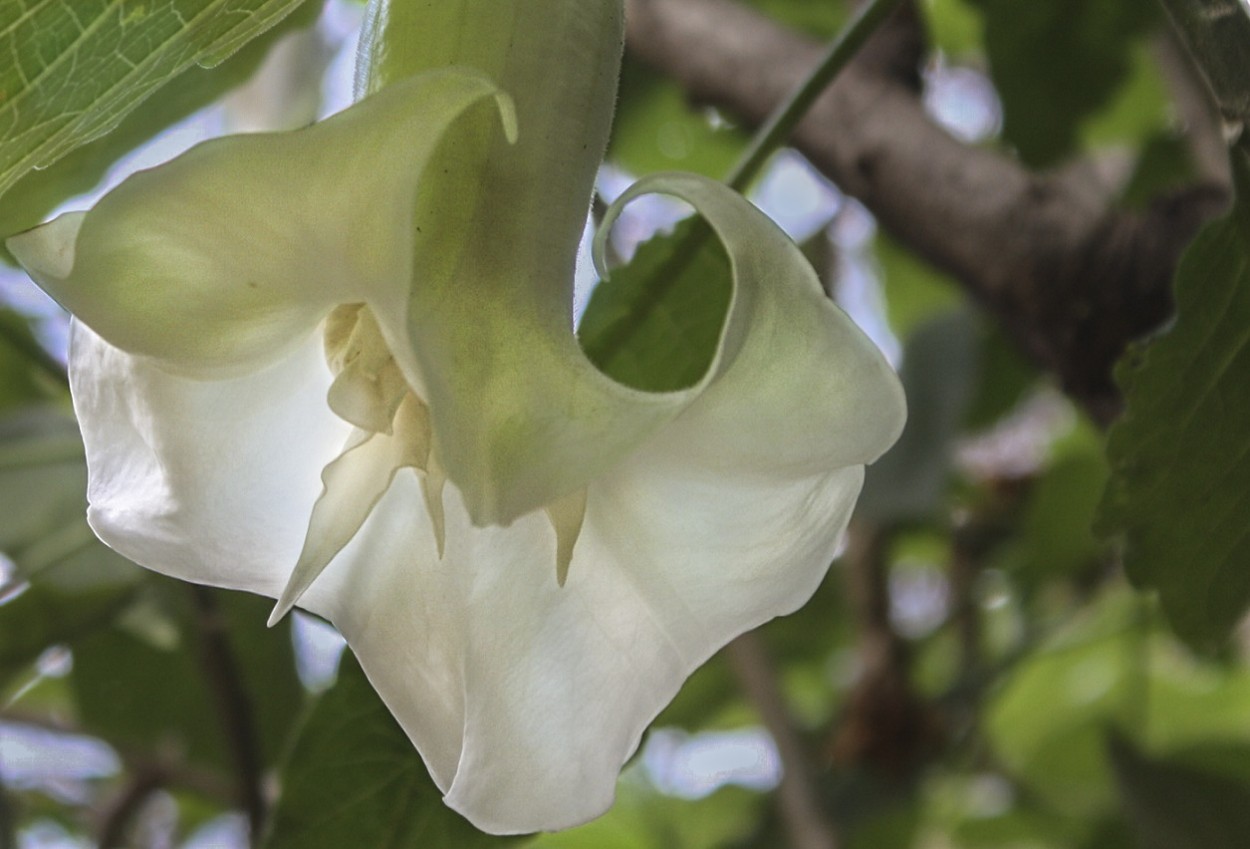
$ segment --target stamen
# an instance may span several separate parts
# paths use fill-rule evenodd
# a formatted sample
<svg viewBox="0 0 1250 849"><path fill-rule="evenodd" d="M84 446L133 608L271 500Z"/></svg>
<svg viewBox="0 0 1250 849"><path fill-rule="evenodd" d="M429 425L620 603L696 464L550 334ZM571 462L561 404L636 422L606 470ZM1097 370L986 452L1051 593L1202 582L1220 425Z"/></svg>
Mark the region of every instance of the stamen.
<svg viewBox="0 0 1250 849"><path fill-rule="evenodd" d="M443 491L447 479L445 471L439 463L435 449L432 427L429 431L429 448L421 481L425 503L432 522L439 560L443 558L445 551L445 514L443 502Z"/></svg>
<svg viewBox="0 0 1250 849"><path fill-rule="evenodd" d="M413 393L407 393L395 414L392 432L378 434L356 429L341 455L326 466L322 474L323 492L313 508L303 548L298 560L269 620L271 626L283 618L334 558L354 537L391 484L398 470L407 467L423 470L429 460L430 432L428 409ZM440 520L435 520L436 533L441 538Z"/></svg>
<svg viewBox="0 0 1250 849"><path fill-rule="evenodd" d="M336 308L326 320L324 339L328 364L336 376L327 396L328 405L341 418L365 430L376 433L390 433L394 416L405 396L410 390L384 339L371 311L362 304L347 304Z"/></svg>

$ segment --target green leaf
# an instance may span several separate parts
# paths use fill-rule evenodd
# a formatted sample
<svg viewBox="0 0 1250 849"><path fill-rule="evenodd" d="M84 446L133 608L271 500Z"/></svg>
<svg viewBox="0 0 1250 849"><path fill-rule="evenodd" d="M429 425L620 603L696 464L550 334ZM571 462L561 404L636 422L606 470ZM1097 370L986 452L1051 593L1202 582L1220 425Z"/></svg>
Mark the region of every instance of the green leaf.
<svg viewBox="0 0 1250 849"><path fill-rule="evenodd" d="M1101 110L1081 125L1081 137L1085 147L1099 147L1144 143L1153 136L1172 128L1175 123L1174 107L1169 98L1167 88L1158 66L1157 54L1146 40L1138 39L1125 46L1124 60L1126 64L1124 75Z"/></svg>
<svg viewBox="0 0 1250 849"><path fill-rule="evenodd" d="M617 803L606 815L588 824L561 832L541 835L533 844L533 849L711 849L734 845L750 834L766 797L734 786L724 787L702 799L692 800L663 796L647 785L639 775L631 771L623 776L618 785Z"/></svg>
<svg viewBox="0 0 1250 849"><path fill-rule="evenodd" d="M122 3L109 0L0 0L0 49L6 60L0 67L0 196L31 169L46 167L76 147L108 132L131 110L172 77L195 64L211 68L290 13L302 0L153 0L149 3Z"/></svg>
<svg viewBox="0 0 1250 849"><path fill-rule="evenodd" d="M1225 776L1203 771L1165 760L1146 757L1117 734L1108 739L1108 749L1125 813L1138 832L1142 849L1240 849L1246 845L1246 837L1250 832L1250 786Z"/></svg>
<svg viewBox="0 0 1250 849"><path fill-rule="evenodd" d="M197 763L226 770L233 769L234 748L227 737L222 699L232 699L247 718L260 764L277 763L303 701L287 623L270 630L263 627L271 602L248 594L191 588L176 581L150 576L147 594L117 622L78 641L74 648L73 686L84 729L114 743L132 747L169 746ZM193 603L194 593L206 593L211 607L205 609ZM213 647L216 638L229 649L227 662ZM229 693L221 681L229 676L237 689Z"/></svg>
<svg viewBox="0 0 1250 849"><path fill-rule="evenodd" d="M77 642L116 617L130 602L141 574L138 568L96 540L85 520L86 469L76 424L69 415L55 410L32 408L0 419L0 549L18 569L14 586L0 588L0 596L20 588L18 593L0 604L0 687L52 645Z"/></svg>
<svg viewBox="0 0 1250 849"><path fill-rule="evenodd" d="M1250 419L1250 245L1250 206L1242 206L1240 212L1206 227L1182 259L1176 278L1177 313L1174 326L1142 353L1129 354L1116 371L1126 396L1126 413L1110 432L1108 453L1113 475L1100 507L1098 530L1105 535L1123 535L1126 571L1139 587L1157 589L1170 622L1183 638L1195 645L1212 646L1225 638L1250 604L1250 486L1250 434L1245 425Z"/></svg>
<svg viewBox="0 0 1250 849"><path fill-rule="evenodd" d="M1018 568L1028 583L1036 586L1048 578L1087 575L1099 566L1104 547L1093 533L1092 526L1100 495L1104 488L1108 474L1100 438L1087 429L1083 429L1067 450L1051 462L1028 496L1019 539Z"/></svg>
<svg viewBox="0 0 1250 849"><path fill-rule="evenodd" d="M49 400L57 394L57 389L65 390L64 370L40 345L30 328L26 318L13 310L0 308L0 414L33 402ZM5 214L0 210L0 218ZM52 373L59 375L53 379Z"/></svg>
<svg viewBox="0 0 1250 849"><path fill-rule="evenodd" d="M1004 119L1003 135L1028 165L1039 168L1053 165L1077 150L1083 123L1110 103L1132 70L1134 42L1153 24L1157 11L1153 5L1135 0L1055 0L1043 3L1029 3L1016 0L974 0L985 16L985 42L993 79L1003 101Z"/></svg>
<svg viewBox="0 0 1250 849"><path fill-rule="evenodd" d="M878 522L928 518L940 507L946 488L953 456L953 444L959 433L975 388L979 364L975 319L966 310L957 310L926 322L912 333L899 374L910 406L908 421L897 444L867 470L864 489L857 507L857 514Z"/></svg>
<svg viewBox="0 0 1250 849"><path fill-rule="evenodd" d="M974 55L981 50L984 40L984 24L982 16L975 7L975 0L931 0L916 5L924 19L930 44L948 56L958 59Z"/></svg>
<svg viewBox="0 0 1250 849"><path fill-rule="evenodd" d="M1166 630L1148 616L1141 598L1122 587L1086 605L1076 618L1015 666L987 705L984 726L998 761L1056 814L1081 818L1109 810L1116 793L1114 772L1102 741L1108 726L1148 728L1151 743L1174 753L1214 743L1225 749L1246 745L1250 732L1244 718L1250 710L1250 675L1244 667L1208 661L1184 650Z"/></svg>
<svg viewBox="0 0 1250 849"><path fill-rule="evenodd" d="M835 36L846 22L851 4L844 2L820 2L814 3L809 0L748 0L748 4L787 27L799 30L822 40L830 40Z"/></svg>
<svg viewBox="0 0 1250 849"><path fill-rule="evenodd" d="M891 328L897 337L906 342L915 330L928 321L960 307L965 301L958 283L951 277L939 271L883 232L878 231L872 248L886 295L887 315Z"/></svg>
<svg viewBox="0 0 1250 849"><path fill-rule="evenodd" d="M723 178L731 169L746 144L747 136L725 121L713 121L710 112L692 107L679 87L670 80L627 56L622 68L618 104L608 156L608 160L635 176L674 169L698 173L717 179Z"/></svg>
<svg viewBox="0 0 1250 849"><path fill-rule="evenodd" d="M0 603L0 690L4 689L13 678L37 659L46 649L59 644L72 644L110 622L131 602L134 586L120 583L70 592L52 585L31 585L14 597Z"/></svg>
<svg viewBox="0 0 1250 849"><path fill-rule="evenodd" d="M1188 141L1184 136L1171 132L1161 132L1146 140L1141 149L1133 174L1124 190L1120 200L1122 204L1134 209L1144 209L1159 196L1196 182L1198 178Z"/></svg>
<svg viewBox="0 0 1250 849"><path fill-rule="evenodd" d="M1039 380L1038 368L1024 358L1014 343L1007 338L1001 327L994 323L983 322L980 328L979 351L980 370L974 397L969 404L964 425L967 430L973 431L991 428L1004 416L1015 410Z"/></svg>
<svg viewBox="0 0 1250 849"><path fill-rule="evenodd" d="M297 737L281 775L282 795L273 813L270 830L262 844L263 849L338 849L357 846L372 849L467 849L519 846L529 838L500 838L482 834L444 804L415 749L367 681L356 660L349 653L342 657L337 683L318 700Z"/></svg>
<svg viewBox="0 0 1250 849"><path fill-rule="evenodd" d="M225 61L211 68L193 67L174 77L125 116L116 127L101 137L75 148L48 167L30 171L18 179L0 205L0 237L15 234L39 224L59 205L71 197L90 191L100 183L111 166L127 153L193 113L215 102L232 89L246 82L256 71L275 42L296 28L310 26L315 20L322 2L315 0L304 4L280 23L254 39ZM0 243L0 260L13 261Z"/></svg>
<svg viewBox="0 0 1250 849"><path fill-rule="evenodd" d="M691 103L686 93L669 79L626 55L621 78L617 109L608 159L635 176L668 170L690 171L721 180L729 173L746 145L747 136L723 115ZM835 2L814 3L809 0L750 0L750 5L787 27L795 28L822 39L831 39L847 19L847 4Z"/></svg>
<svg viewBox="0 0 1250 849"><path fill-rule="evenodd" d="M654 392L682 390L696 383L705 375L714 357L732 291L732 278L728 257L720 242L700 219L690 219L679 224L672 234L657 236L640 247L630 264L618 269L595 289L580 324L579 339L588 356L602 372L631 387Z"/></svg>
<svg viewBox="0 0 1250 849"><path fill-rule="evenodd" d="M0 549L16 564L20 578L35 579L44 571L78 556L84 559L81 576L65 569L59 573L55 583L67 590L132 579L136 568L97 541L86 524L86 469L81 441L75 421L67 413L45 408L29 408L0 420Z"/></svg>

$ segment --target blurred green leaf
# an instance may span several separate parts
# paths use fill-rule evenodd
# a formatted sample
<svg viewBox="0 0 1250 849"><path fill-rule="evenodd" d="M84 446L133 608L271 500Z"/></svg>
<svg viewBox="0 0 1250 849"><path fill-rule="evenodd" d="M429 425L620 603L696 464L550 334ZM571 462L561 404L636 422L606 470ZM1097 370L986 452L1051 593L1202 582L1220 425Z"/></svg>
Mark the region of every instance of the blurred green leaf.
<svg viewBox="0 0 1250 849"><path fill-rule="evenodd" d="M320 697L300 731L281 773L282 794L274 811L262 849L339 849L358 846L373 849L471 849L523 845L529 838L500 838L480 833L455 812L445 806L419 755L366 679L355 658L346 652L341 661L337 683Z"/></svg>
<svg viewBox="0 0 1250 849"><path fill-rule="evenodd" d="M622 73L608 160L633 176L674 169L698 173L717 179L723 178L734 165L746 144L747 136L727 121L691 105L683 92L676 84L644 65L626 57Z"/></svg>
<svg viewBox="0 0 1250 849"><path fill-rule="evenodd" d="M1124 76L1102 109L1090 116L1080 128L1081 141L1088 147L1131 144L1135 146L1168 129L1175 124L1174 110L1165 82L1159 70L1157 58L1148 40L1139 38L1125 46L1126 71Z"/></svg>
<svg viewBox="0 0 1250 849"><path fill-rule="evenodd" d="M886 297L887 313L891 328L897 337L906 342L914 331L928 321L960 307L966 302L960 285L949 276L939 271L891 238L879 229L873 247Z"/></svg>
<svg viewBox="0 0 1250 849"><path fill-rule="evenodd" d="M618 97L618 103L608 160L634 176L667 170L690 171L721 180L729 173L746 145L747 135L736 128L728 117L691 103L682 89L667 78L626 56ZM813 3L809 0L748 0L761 12L788 27L799 29L821 40L832 39L847 18L847 4L840 2Z"/></svg>
<svg viewBox="0 0 1250 849"><path fill-rule="evenodd" d="M1082 438L1048 465L1028 497L1024 512L1022 529L1018 540L1018 570L1033 584L1058 577L1074 577L1096 564L1104 546L1093 533L1093 520L1108 474L1100 438L1088 431L1082 431Z"/></svg>
<svg viewBox="0 0 1250 849"><path fill-rule="evenodd" d="M579 326L579 339L588 357L608 376L635 388L656 392L684 389L698 382L708 370L714 357L732 292L732 272L723 246L701 219L688 219L677 226L671 234L656 236L641 246L629 264L616 270L595 289Z"/></svg>
<svg viewBox="0 0 1250 849"><path fill-rule="evenodd" d="M830 40L837 34L846 21L850 4L844 0L824 0L824 2L812 2L812 0L747 0L747 3L787 27L799 30L822 40Z"/></svg>
<svg viewBox="0 0 1250 849"><path fill-rule="evenodd" d="M978 368L978 344L975 318L962 309L929 321L911 334L900 373L909 408L908 422L896 446L868 469L856 514L879 523L931 517L938 508L946 490L953 454L953 443L960 431L975 384Z"/></svg>
<svg viewBox="0 0 1250 849"><path fill-rule="evenodd" d="M48 585L29 586L14 597L0 603L0 689L5 688L12 679L31 664L47 649L57 644L72 644L110 622L129 604L134 592L133 585L118 583L70 592Z"/></svg>
<svg viewBox="0 0 1250 849"><path fill-rule="evenodd" d="M134 593L141 571L98 541L85 523L86 469L76 423L67 413L45 408L26 408L0 419L0 549L16 567L13 587L0 588L0 595L29 583L17 595L0 604L0 685L38 657L45 649L60 643L73 643L110 621L124 609Z"/></svg>
<svg viewBox="0 0 1250 849"><path fill-rule="evenodd" d="M108 132L130 111L169 79L195 64L211 68L291 12L302 0L153 0L147 3L118 3L107 0L77 0L69 2L0 0L0 44L7 61L0 68L0 196L31 169L49 166L72 149Z"/></svg>
<svg viewBox="0 0 1250 849"><path fill-rule="evenodd" d="M541 835L531 845L533 849L690 849L716 849L731 845L751 833L765 797L740 788L727 786L704 798L695 800L676 798L662 795L652 788L634 770L626 773L618 783L616 803L606 815L586 825L562 832Z"/></svg>
<svg viewBox="0 0 1250 849"><path fill-rule="evenodd" d="M920 823L921 812L916 805L909 806L887 805L884 810L871 812L866 816L859 814L862 818L848 834L847 849L914 849L917 845L917 839Z"/></svg>
<svg viewBox="0 0 1250 849"><path fill-rule="evenodd" d="M1121 197L1121 202L1130 208L1141 209L1167 191L1174 191L1195 181L1196 175L1188 140L1181 135L1171 132L1160 132L1148 139L1142 147L1133 173Z"/></svg>
<svg viewBox="0 0 1250 849"><path fill-rule="evenodd" d="M1077 150L1084 122L1108 106L1131 74L1136 40L1153 25L1159 12L1154 5L1136 0L1056 0L1044 3L1030 3L1017 0L973 0L984 16L986 49L994 81L1004 105L1004 140L1013 145L1027 164L1036 168L1051 166Z"/></svg>
<svg viewBox="0 0 1250 849"><path fill-rule="evenodd" d="M12 559L22 577L30 577L58 560L58 552L73 552L95 540L85 522L86 502L86 469L81 439L74 419L66 413L44 408L27 408L0 420L0 549Z"/></svg>
<svg viewBox="0 0 1250 849"><path fill-rule="evenodd" d="M1027 846L1031 849L1068 849L1073 846L1071 826L1052 816L1025 808L1012 810L997 816L985 816L963 819L952 831L957 845L962 849L1002 849L1002 847ZM1112 844L1098 843L1098 849L1120 849Z"/></svg>
<svg viewBox="0 0 1250 849"><path fill-rule="evenodd" d="M958 59L972 57L984 50L984 24L982 16L974 4L975 0L929 0L916 5L924 17L930 44L948 56Z"/></svg>
<svg viewBox="0 0 1250 849"><path fill-rule="evenodd" d="M1183 257L1176 278L1177 314L1174 325L1143 352L1130 353L1116 371L1125 392L1127 411L1111 432L1107 451L1113 474L1100 508L1099 529L1103 535L1124 535L1126 571L1138 586L1159 590L1164 609L1178 634L1195 645L1212 646L1223 640L1250 604L1250 535L1246 519L1250 510L1250 430L1250 384L1245 377L1250 371L1250 201L1247 197L1232 216L1207 226Z"/></svg>
<svg viewBox="0 0 1250 849"><path fill-rule="evenodd" d="M58 388L63 390L65 386L56 387L56 379L51 377L47 370L53 360L42 348L32 332L25 317L10 309L0 307L0 415L20 406L53 398Z"/></svg>
<svg viewBox="0 0 1250 849"><path fill-rule="evenodd" d="M913 333L930 321L965 306L966 299L960 284L879 230L874 243L874 252L886 297L887 314L892 331L906 344ZM975 392L967 405L964 427L971 430L989 427L1016 406L1028 388L1036 382L1037 373L1010 344L996 326L977 322L965 331L979 350L976 354Z"/></svg>
<svg viewBox="0 0 1250 849"><path fill-rule="evenodd" d="M1203 772L1221 775L1250 787L1250 742L1221 737L1217 737L1194 744L1168 750L1168 758L1177 765L1184 766Z"/></svg>
<svg viewBox="0 0 1250 849"><path fill-rule="evenodd" d="M255 38L224 62L211 68L192 67L172 78L152 95L139 104L105 135L73 149L48 167L30 171L16 181L0 206L0 237L23 231L40 223L60 204L76 195L91 191L103 180L109 168L127 153L198 110L212 104L232 89L246 82L256 71L275 42L294 29L311 25L319 12L320 0L298 0L304 4L277 25ZM0 259L12 261L1 243Z"/></svg>
<svg viewBox="0 0 1250 849"><path fill-rule="evenodd" d="M1107 743L1125 813L1136 829L1142 849L1243 849L1250 831L1250 786L1221 775L1212 774L1166 760L1145 756L1123 737L1112 733Z"/></svg>
<svg viewBox="0 0 1250 849"><path fill-rule="evenodd" d="M975 394L969 405L964 425L967 430L974 431L992 427L1004 416L1012 412L1039 382L1039 370L1028 362L996 324L982 323L979 329L979 374Z"/></svg>
<svg viewBox="0 0 1250 849"><path fill-rule="evenodd" d="M296 674L288 624L267 630L264 625L272 602L242 593L195 589L181 583L152 576L143 603L133 606L119 621L78 641L74 647L73 684L83 728L107 740L133 747L166 747L195 762L225 770L233 768L232 746L226 735L222 698L238 698L244 703L239 708L250 718L260 761L265 765L277 762L303 703L303 693ZM233 668L226 668L208 641L220 638L228 648ZM191 599L199 591L212 598L210 610L199 609ZM237 692L227 696L222 678L237 675Z"/></svg>
<svg viewBox="0 0 1250 849"><path fill-rule="evenodd" d="M1092 818L1109 809L1114 797L1112 780L1100 743L1106 724L1123 715L1132 693L1133 670L1124 663L1131 657L1134 635L1128 632L1098 634L1103 625L1084 642L1056 644L1020 666L992 704L987 726L997 755L1015 776L1057 814L1072 818Z"/></svg>
<svg viewBox="0 0 1250 849"><path fill-rule="evenodd" d="M662 710L653 723L654 727L677 727L689 731L696 731L724 727L737 727L750 720L750 710L742 701L737 682L722 655L718 654L697 669L685 682L675 698Z"/></svg>
<svg viewBox="0 0 1250 849"><path fill-rule="evenodd" d="M1204 660L1184 650L1161 626L1143 615L1143 602L1122 588L1085 605L1072 623L1016 665L988 706L985 727L998 759L1023 784L1058 815L1075 818L1095 817L1108 812L1115 793L1115 779L1102 742L1109 726L1139 729L1153 744L1172 752L1204 746L1238 747L1250 742L1250 728L1243 719L1250 710L1250 676L1243 667Z"/></svg>

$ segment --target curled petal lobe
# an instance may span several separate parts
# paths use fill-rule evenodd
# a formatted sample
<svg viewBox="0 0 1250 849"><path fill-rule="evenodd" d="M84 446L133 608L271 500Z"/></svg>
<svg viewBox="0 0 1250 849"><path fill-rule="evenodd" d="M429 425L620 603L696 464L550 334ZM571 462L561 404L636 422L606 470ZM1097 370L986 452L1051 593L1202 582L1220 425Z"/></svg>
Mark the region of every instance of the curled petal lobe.
<svg viewBox="0 0 1250 849"><path fill-rule="evenodd" d="M405 80L319 124L294 132L230 137L206 142L163 166L131 176L86 214L74 213L8 240L7 246L39 284L82 321L122 350L154 358L166 369L202 377L239 374L269 364L314 330L331 309L343 303L367 302L402 323L413 274L413 204L422 175L452 125L484 101L497 103L493 124L515 135L511 102L490 81L475 71L455 68ZM417 379L409 356L409 379ZM406 345L391 348L403 355Z"/></svg>
<svg viewBox="0 0 1250 849"><path fill-rule="evenodd" d="M643 194L665 194L688 202L709 223L729 255L733 276L733 292L717 352L709 369L670 428L688 433L689 450L706 455L709 463L725 462L725 473L802 475L813 469L872 463L897 440L907 413L902 388L886 360L856 325L826 297L815 273L794 243L769 219L725 185L694 174L656 174L635 184L611 205L596 236L595 256L602 274L607 271L604 256L607 233L625 205Z"/></svg>

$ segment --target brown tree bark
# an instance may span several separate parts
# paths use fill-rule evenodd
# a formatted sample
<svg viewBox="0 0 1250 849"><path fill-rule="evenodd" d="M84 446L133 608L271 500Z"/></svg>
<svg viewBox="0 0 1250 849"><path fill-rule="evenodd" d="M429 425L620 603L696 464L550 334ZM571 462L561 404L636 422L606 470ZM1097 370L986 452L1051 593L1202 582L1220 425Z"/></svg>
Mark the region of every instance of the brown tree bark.
<svg viewBox="0 0 1250 849"><path fill-rule="evenodd" d="M1115 208L1090 163L1079 162L1052 173L1033 174L1007 154L957 141L928 116L919 96L918 70L925 48L913 12L906 5L816 103L793 137L793 145L842 190L863 202L889 234L956 280L994 316L1033 362L1055 375L1062 388L1100 423L1112 421L1122 404L1111 370L1129 342L1157 328L1171 313L1170 281L1178 258L1201 224L1225 208L1227 190L1209 183L1158 199L1142 213ZM716 106L753 128L807 76L822 49L817 43L732 0L628 0L627 48L633 57L672 77L695 102Z"/></svg>

